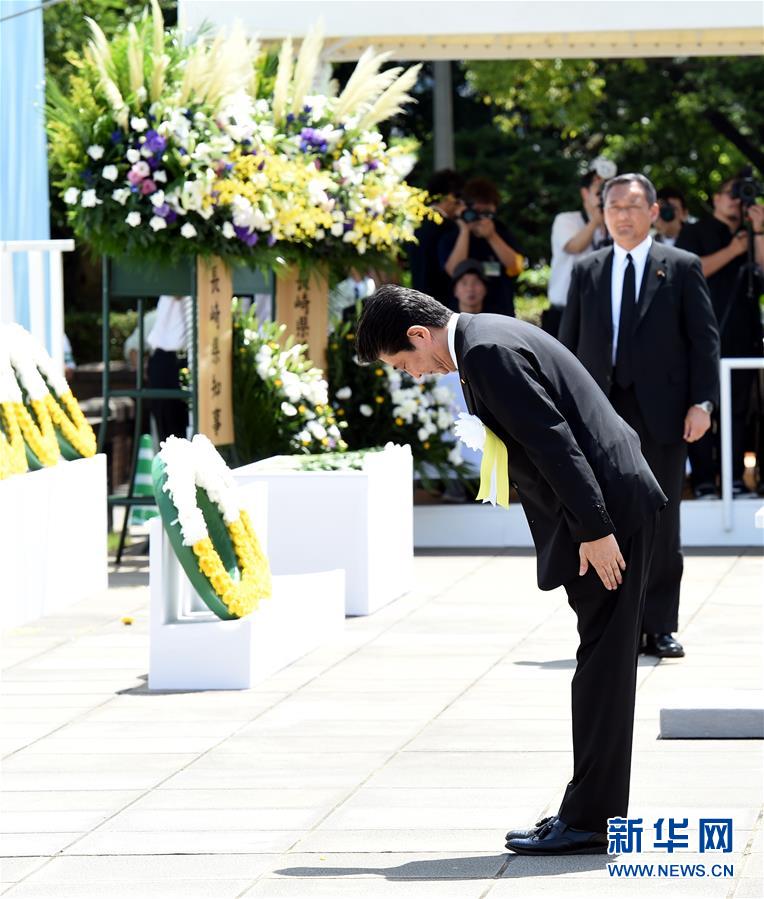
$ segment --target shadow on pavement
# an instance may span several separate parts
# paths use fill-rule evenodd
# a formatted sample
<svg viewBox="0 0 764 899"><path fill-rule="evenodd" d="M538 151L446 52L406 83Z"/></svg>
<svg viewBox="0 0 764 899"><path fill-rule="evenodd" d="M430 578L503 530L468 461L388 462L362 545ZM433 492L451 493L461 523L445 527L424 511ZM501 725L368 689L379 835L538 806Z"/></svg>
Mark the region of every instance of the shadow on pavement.
<svg viewBox="0 0 764 899"><path fill-rule="evenodd" d="M370 875L379 875L388 880L427 881L464 881L515 876L544 876L586 871L598 871L603 869L612 856L562 856L535 858L505 853L497 856L478 856L458 858L426 859L384 868L376 867L303 867L283 868L273 872L282 876L297 877L335 878L347 876Z"/></svg>

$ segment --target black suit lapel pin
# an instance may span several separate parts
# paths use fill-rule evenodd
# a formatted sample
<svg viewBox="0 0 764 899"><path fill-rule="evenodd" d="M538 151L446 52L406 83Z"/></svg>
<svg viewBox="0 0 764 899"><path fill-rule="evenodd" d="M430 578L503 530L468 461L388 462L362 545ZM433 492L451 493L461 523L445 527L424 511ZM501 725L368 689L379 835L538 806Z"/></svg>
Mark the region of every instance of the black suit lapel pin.
<svg viewBox="0 0 764 899"><path fill-rule="evenodd" d="M666 276L666 274L664 270L659 268L656 272L656 276L660 279L664 279Z"/></svg>

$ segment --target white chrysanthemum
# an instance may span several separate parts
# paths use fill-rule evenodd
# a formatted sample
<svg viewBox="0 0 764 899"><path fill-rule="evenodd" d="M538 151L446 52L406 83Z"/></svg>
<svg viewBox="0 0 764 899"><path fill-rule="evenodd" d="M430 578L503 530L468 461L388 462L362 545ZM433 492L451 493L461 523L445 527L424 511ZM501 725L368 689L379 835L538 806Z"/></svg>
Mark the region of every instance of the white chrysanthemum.
<svg viewBox="0 0 764 899"><path fill-rule="evenodd" d="M85 208L92 208L103 203L103 201L98 198L95 189L90 189L83 192L81 198L81 206Z"/></svg>
<svg viewBox="0 0 764 899"><path fill-rule="evenodd" d="M113 191L111 195L112 199L117 202L121 205L125 205L130 196L130 190L126 188L118 188Z"/></svg>
<svg viewBox="0 0 764 899"><path fill-rule="evenodd" d="M38 370L36 360L36 343L29 332L20 325L12 323L3 326L3 335L5 344L19 384L31 400L43 400L50 392Z"/></svg>
<svg viewBox="0 0 764 899"><path fill-rule="evenodd" d="M94 161L98 161L103 157L104 153L104 148L99 145L92 145L87 148L87 153Z"/></svg>
<svg viewBox="0 0 764 899"><path fill-rule="evenodd" d="M136 132L141 132L145 131L148 127L148 122L144 117L133 116L130 121L131 126Z"/></svg>
<svg viewBox="0 0 764 899"><path fill-rule="evenodd" d="M222 233L225 238L230 239L235 237L235 231L233 226L230 221L225 221L222 226Z"/></svg>
<svg viewBox="0 0 764 899"><path fill-rule="evenodd" d="M131 148L126 151L126 158L132 165L140 160L140 153L137 149Z"/></svg>
<svg viewBox="0 0 764 899"><path fill-rule="evenodd" d="M160 189L154 192L150 197L150 201L153 206L156 207L163 205L165 201L165 196L164 191Z"/></svg>
<svg viewBox="0 0 764 899"><path fill-rule="evenodd" d="M452 466L457 466L463 464L463 458L460 445L457 442L448 454L448 460Z"/></svg>
<svg viewBox="0 0 764 899"><path fill-rule="evenodd" d="M292 417L296 415L298 410L295 406L290 403L286 402L281 402L281 410L283 414L289 417Z"/></svg>
<svg viewBox="0 0 764 899"><path fill-rule="evenodd" d="M73 205L78 202L80 190L75 187L69 187L65 192L63 198L64 202L69 205Z"/></svg>
<svg viewBox="0 0 764 899"><path fill-rule="evenodd" d="M149 225L156 233L160 230L166 229L167 223L165 219L159 216L152 216L149 221Z"/></svg>
<svg viewBox="0 0 764 899"><path fill-rule="evenodd" d="M187 222L183 224L180 230L181 235L185 238L189 239L195 237L197 233L196 229L193 224Z"/></svg>
<svg viewBox="0 0 764 899"><path fill-rule="evenodd" d="M141 223L141 216L139 212L135 211L132 211L126 216L125 221L128 225L132 227L138 227Z"/></svg>
<svg viewBox="0 0 764 899"><path fill-rule="evenodd" d="M475 451L482 451L485 443L486 436L485 427L482 421L476 416L461 412L458 416L454 424L454 432L459 439L469 448Z"/></svg>
<svg viewBox="0 0 764 899"><path fill-rule="evenodd" d="M102 177L106 180L113 182L117 179L118 175L118 171L117 166L113 165L108 165L103 168L102 173Z"/></svg>

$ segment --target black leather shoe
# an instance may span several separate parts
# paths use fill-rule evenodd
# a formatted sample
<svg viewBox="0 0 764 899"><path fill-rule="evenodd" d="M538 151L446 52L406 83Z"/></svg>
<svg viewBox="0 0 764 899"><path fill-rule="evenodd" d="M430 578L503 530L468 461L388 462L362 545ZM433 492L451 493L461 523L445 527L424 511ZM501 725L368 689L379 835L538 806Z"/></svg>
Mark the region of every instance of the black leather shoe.
<svg viewBox="0 0 764 899"><path fill-rule="evenodd" d="M669 633L663 633L661 634L649 634L645 635L645 643L642 652L647 655L655 656L661 658L677 658L684 657L685 653L681 644Z"/></svg>
<svg viewBox="0 0 764 899"><path fill-rule="evenodd" d="M517 854L536 855L552 855L603 854L607 852L607 834L577 830L568 826L557 816L542 827L530 837L507 840L506 847Z"/></svg>
<svg viewBox="0 0 764 899"><path fill-rule="evenodd" d="M532 836L542 827L549 822L554 820L557 816L549 816L542 819L531 828L523 830L511 830L507 833L505 838L507 842L513 839L517 839L528 838Z"/></svg>

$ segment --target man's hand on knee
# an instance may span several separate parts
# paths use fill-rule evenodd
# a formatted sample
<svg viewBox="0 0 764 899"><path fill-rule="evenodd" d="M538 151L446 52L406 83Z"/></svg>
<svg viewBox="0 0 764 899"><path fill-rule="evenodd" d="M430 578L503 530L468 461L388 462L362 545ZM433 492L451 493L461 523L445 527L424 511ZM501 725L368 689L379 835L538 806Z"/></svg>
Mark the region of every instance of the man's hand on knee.
<svg viewBox="0 0 764 899"><path fill-rule="evenodd" d="M610 535L593 541L585 542L580 545L580 565L579 576L586 575L590 565L594 568L607 590L615 590L622 582L622 573L626 568L626 564L614 535Z"/></svg>

